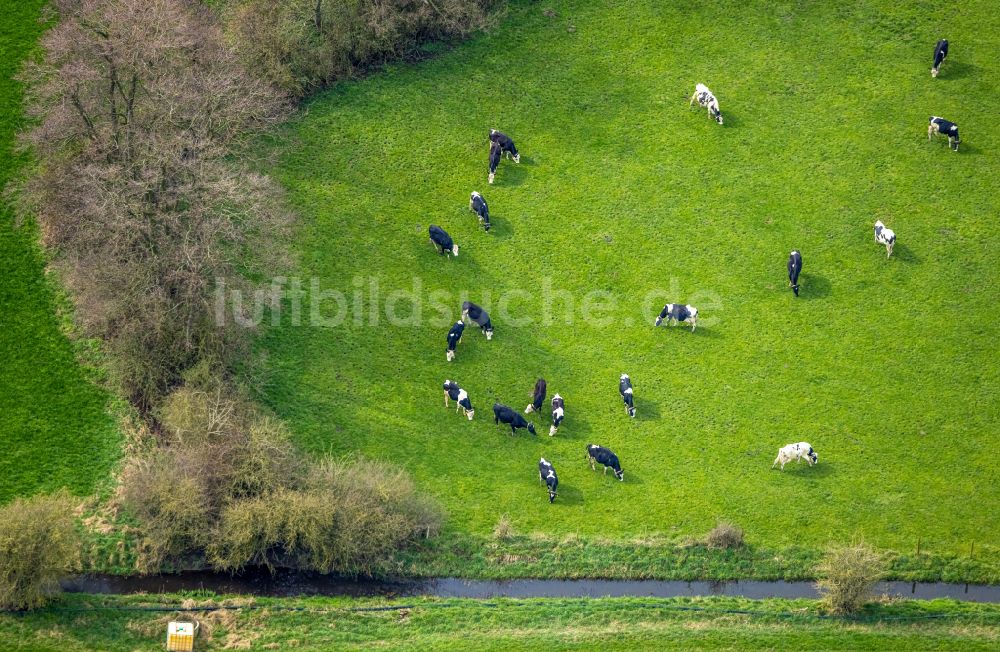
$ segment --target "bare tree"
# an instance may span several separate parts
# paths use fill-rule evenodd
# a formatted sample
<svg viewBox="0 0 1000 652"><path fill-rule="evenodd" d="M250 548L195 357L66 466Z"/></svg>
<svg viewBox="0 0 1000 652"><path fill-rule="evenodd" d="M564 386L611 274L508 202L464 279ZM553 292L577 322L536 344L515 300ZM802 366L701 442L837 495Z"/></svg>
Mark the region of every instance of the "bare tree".
<svg viewBox="0 0 1000 652"><path fill-rule="evenodd" d="M243 169L232 160L234 152L282 118L283 97L268 84L248 75L225 45L213 14L192 0L52 0L60 22L43 37L44 58L28 65L20 76L27 86L27 112L35 124L23 137L38 161L22 186L23 207L38 216L44 241L76 301L78 318L89 333L105 338L112 354L112 368L132 402L146 411L179 380L181 372L203 358L228 362L247 334L215 322L211 299L218 278L239 286L247 272L265 272L281 261L283 234L290 223L271 180Z"/></svg>

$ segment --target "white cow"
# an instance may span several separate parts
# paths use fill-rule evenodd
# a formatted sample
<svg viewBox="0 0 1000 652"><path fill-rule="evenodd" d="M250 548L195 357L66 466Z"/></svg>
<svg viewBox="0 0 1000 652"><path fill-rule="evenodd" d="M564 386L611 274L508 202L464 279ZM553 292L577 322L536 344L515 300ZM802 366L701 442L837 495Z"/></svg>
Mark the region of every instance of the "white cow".
<svg viewBox="0 0 1000 652"><path fill-rule="evenodd" d="M884 245L887 250L887 258L891 256L896 237L894 231L887 228L880 220L875 222L874 227L875 243Z"/></svg>
<svg viewBox="0 0 1000 652"><path fill-rule="evenodd" d="M697 100L700 106L707 108L708 113L718 124L723 125L723 119L717 99L708 88L705 84L698 83L689 103L689 107Z"/></svg>
<svg viewBox="0 0 1000 652"><path fill-rule="evenodd" d="M811 466L818 463L818 456L809 443L803 442L787 445L779 449L777 457L772 465L772 469L780 463L782 471L785 464L794 460L797 463L804 458Z"/></svg>

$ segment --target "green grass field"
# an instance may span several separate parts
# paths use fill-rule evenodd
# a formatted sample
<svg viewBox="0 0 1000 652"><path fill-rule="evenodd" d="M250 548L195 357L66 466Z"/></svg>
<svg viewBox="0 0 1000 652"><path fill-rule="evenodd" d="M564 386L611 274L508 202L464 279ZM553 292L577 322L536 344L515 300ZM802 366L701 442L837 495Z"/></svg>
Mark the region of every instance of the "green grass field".
<svg viewBox="0 0 1000 652"><path fill-rule="evenodd" d="M37 232L31 225L16 227L12 208L0 196L0 316L0 439L4 451L0 458L0 504L14 497L69 487L74 493L87 494L106 478L119 453L120 439L112 417L105 410L109 396L94 384L76 360L74 348L61 330L57 309L57 295L44 273L45 262L37 244ZM44 1L28 0L20 2L5 2L0 27L0 188L8 183L24 160L13 153L15 134L21 126L22 87L11 79L34 47L44 27L38 20Z"/></svg>
<svg viewBox="0 0 1000 652"><path fill-rule="evenodd" d="M396 650L488 650L649 649L942 650L995 650L1000 638L1000 610L995 606L939 601L872 605L855 619L823 618L814 602L805 600L681 599L643 599L445 600L423 599L385 601L312 598L292 600L260 599L219 600L195 596L117 597L67 596L60 605L24 615L0 614L0 641L6 650L76 652L88 650L162 650L169 620L199 620L202 626L194 649L311 650L377 649ZM243 610L185 613L180 605L189 608L223 604L255 607ZM150 606L162 611L142 611Z"/></svg>
<svg viewBox="0 0 1000 652"><path fill-rule="evenodd" d="M302 221L297 248L301 286L361 295L362 310L337 327L309 326L311 303L305 303L296 327L290 302L259 344L267 363L263 398L292 428L299 443L316 454L361 455L401 463L447 507L450 532L487 533L505 512L518 532L617 537L701 535L721 517L742 525L753 544L821 546L859 536L886 548L957 551L1000 538L1000 478L992 454L998 440L997 294L1000 125L994 113L1000 81L1000 17L993 2L974 0L943 13L931 2L774 3L748 2L514 3L499 29L425 63L398 66L316 97L281 135L278 175ZM512 437L491 423L494 398L522 410L539 375L567 400L567 418L557 437L547 437L548 415L535 419L541 435ZM470 327L454 363L445 362L445 333L465 297L492 307L497 334L490 343ZM522 152L521 164L502 163L495 186L486 186L487 131L492 126L512 134ZM666 300L697 304L704 319L696 332L651 327L656 313ZM384 300L395 290L414 290L424 314L411 326L387 326ZM623 461L625 483L589 471L583 451L590 442L610 446ZM819 466L770 470L777 448L805 439L820 455ZM447 377L467 388L478 411L473 423L443 408L440 386ZM964 141L958 155L924 135L931 113L960 123ZM697 81L716 92L726 121L722 128L687 103ZM451 262L434 253L425 233L430 222L444 226L462 247ZM551 507L535 472L539 455L554 462L561 479L559 500ZM466 204L471 190L481 191L490 203L494 228L484 235ZM792 247L804 254L801 298L786 288L785 262ZM616 388L621 371L634 379L638 417L626 418ZM951 39L951 53L938 80L929 76L931 49L941 35ZM878 218L897 232L893 258L873 242L872 223ZM606 291L604 321L583 318L582 302L594 290ZM577 308L568 324L564 298L548 308L541 290L548 284L568 292ZM515 324L496 316L503 296L512 315L532 320Z"/></svg>

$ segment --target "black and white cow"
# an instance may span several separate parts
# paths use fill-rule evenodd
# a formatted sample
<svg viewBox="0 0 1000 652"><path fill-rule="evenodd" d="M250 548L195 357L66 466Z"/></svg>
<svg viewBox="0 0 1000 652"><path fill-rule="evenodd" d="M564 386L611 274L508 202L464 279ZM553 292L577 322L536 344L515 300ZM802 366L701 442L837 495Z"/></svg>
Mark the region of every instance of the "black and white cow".
<svg viewBox="0 0 1000 652"><path fill-rule="evenodd" d="M493 327L488 313L481 307L469 301L465 301L462 305L462 317L463 321L467 319L478 325L488 341L492 339L493 333Z"/></svg>
<svg viewBox="0 0 1000 652"><path fill-rule="evenodd" d="M454 381L446 379L443 386L444 394L445 407L449 407L449 399L456 401L456 412L462 409L468 420L472 420L475 412L467 392L463 389Z"/></svg>
<svg viewBox="0 0 1000 652"><path fill-rule="evenodd" d="M954 123L939 117L931 116L929 120L928 133L929 141L934 134L947 135L949 145L953 151L957 152L959 147L960 139L958 125Z"/></svg>
<svg viewBox="0 0 1000 652"><path fill-rule="evenodd" d="M798 283L798 279L802 268L802 258L800 252L797 250L793 250L790 254L787 265L789 282L790 286L793 290L795 296L798 296L800 287Z"/></svg>
<svg viewBox="0 0 1000 652"><path fill-rule="evenodd" d="M512 139L504 133L494 129L490 129L489 139L492 143L496 143L500 145L502 154L505 154L516 163L519 163L520 159L519 153Z"/></svg>
<svg viewBox="0 0 1000 652"><path fill-rule="evenodd" d="M430 240L437 250L443 255L451 255L458 256L459 247L454 242L450 235L440 227L436 225L430 225L429 230Z"/></svg>
<svg viewBox="0 0 1000 652"><path fill-rule="evenodd" d="M620 377L619 391L622 397L626 413L631 417L635 417L636 411L634 404L634 397L632 384L628 375L624 373Z"/></svg>
<svg viewBox="0 0 1000 652"><path fill-rule="evenodd" d="M564 405L564 400L557 392L551 400L552 412L552 424L550 427L549 436L554 436L557 432L565 416Z"/></svg>
<svg viewBox="0 0 1000 652"><path fill-rule="evenodd" d="M491 141L489 153L489 162L488 183L493 184L496 172L500 163L502 155L502 149L498 142Z"/></svg>
<svg viewBox="0 0 1000 652"><path fill-rule="evenodd" d="M480 224L486 232L489 232L491 226L488 205L479 192L473 191L470 196L470 209L477 214Z"/></svg>
<svg viewBox="0 0 1000 652"><path fill-rule="evenodd" d="M612 469L615 475L620 481L624 481L624 474L621 468L618 457L609 449L598 445L588 444L587 449L587 457L590 463L592 470L596 470L595 462L604 465L604 474L606 475L608 468Z"/></svg>
<svg viewBox="0 0 1000 652"><path fill-rule="evenodd" d="M558 484L558 479L553 465L542 457L538 463L539 477L547 486L550 504L553 503L557 494L556 491Z"/></svg>
<svg viewBox="0 0 1000 652"><path fill-rule="evenodd" d="M530 434L536 435L536 431L534 425L523 417L520 413L506 405L496 403L493 407L495 418L495 425L502 423L510 425L511 429L512 435L516 434L516 430L520 428L526 428Z"/></svg>
<svg viewBox="0 0 1000 652"><path fill-rule="evenodd" d="M933 61L931 72L932 78L936 78L938 76L940 67L948 53L948 42L946 39L942 39L937 42L934 50Z"/></svg>
<svg viewBox="0 0 1000 652"><path fill-rule="evenodd" d="M540 377L536 383L532 395L532 402L525 409L525 414L529 414L534 411L540 410L545 400L547 388L546 381Z"/></svg>
<svg viewBox="0 0 1000 652"><path fill-rule="evenodd" d="M797 463L804 459L808 462L810 467L818 462L818 455L808 442L801 442L787 445L779 449L778 454L772 465L772 469L780 463L782 472L785 464L794 460Z"/></svg>
<svg viewBox="0 0 1000 652"><path fill-rule="evenodd" d="M697 324L698 309L690 305L674 304L666 304L656 319L654 325L659 326L665 319L669 325L676 325L681 322L689 322L693 333Z"/></svg>
<svg viewBox="0 0 1000 652"><path fill-rule="evenodd" d="M700 106L707 108L708 113L718 124L723 125L723 119L717 99L708 88L705 84L698 83L689 103L691 105L697 100Z"/></svg>
<svg viewBox="0 0 1000 652"><path fill-rule="evenodd" d="M447 341L446 360L450 362L456 357L456 347L461 341L465 326L464 320L459 320L450 329L447 336Z"/></svg>
<svg viewBox="0 0 1000 652"><path fill-rule="evenodd" d="M874 230L875 242L885 246L887 251L887 258L891 256L892 251L896 238L895 234L892 230L885 227L881 220L877 220L874 225Z"/></svg>

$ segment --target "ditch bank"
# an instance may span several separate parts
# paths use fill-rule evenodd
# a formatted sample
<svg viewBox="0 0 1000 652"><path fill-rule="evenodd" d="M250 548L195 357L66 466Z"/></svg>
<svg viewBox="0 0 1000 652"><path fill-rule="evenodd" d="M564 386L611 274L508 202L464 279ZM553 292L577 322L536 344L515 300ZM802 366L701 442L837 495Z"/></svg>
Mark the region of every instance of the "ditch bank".
<svg viewBox="0 0 1000 652"><path fill-rule="evenodd" d="M774 598L815 598L820 597L813 583L802 581L719 581L601 580L590 579L570 580L472 580L449 578L387 581L349 578L301 572L277 572L273 575L265 569L250 569L238 575L198 571L150 576L86 575L65 581L62 588L68 592L99 594L151 594L206 591L222 595L251 595L263 597L325 596L398 598L422 596L477 599L508 598L688 597L727 596L755 599ZM1000 586L987 585L889 581L877 583L876 593L912 599L946 598L979 603L1000 603Z"/></svg>

